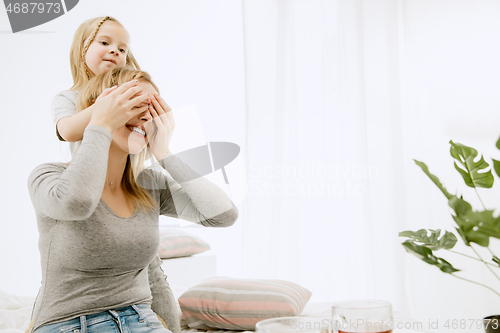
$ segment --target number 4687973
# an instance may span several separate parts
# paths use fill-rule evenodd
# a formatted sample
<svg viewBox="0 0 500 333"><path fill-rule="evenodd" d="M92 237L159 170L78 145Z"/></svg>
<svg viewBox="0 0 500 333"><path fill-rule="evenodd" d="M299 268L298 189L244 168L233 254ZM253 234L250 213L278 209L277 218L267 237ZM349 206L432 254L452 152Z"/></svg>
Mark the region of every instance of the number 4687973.
<svg viewBox="0 0 500 333"><path fill-rule="evenodd" d="M5 10L9 13L48 13L52 12L55 13L61 13L61 3L48 3L38 2L36 3L9 3Z"/></svg>

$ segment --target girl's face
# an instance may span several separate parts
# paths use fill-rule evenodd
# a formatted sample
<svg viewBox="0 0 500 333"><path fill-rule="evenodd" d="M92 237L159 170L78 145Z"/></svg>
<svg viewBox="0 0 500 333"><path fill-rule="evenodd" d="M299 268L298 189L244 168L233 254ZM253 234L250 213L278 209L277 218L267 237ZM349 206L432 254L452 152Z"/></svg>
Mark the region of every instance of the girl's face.
<svg viewBox="0 0 500 333"><path fill-rule="evenodd" d="M129 36L126 30L118 23L111 21L105 21L99 28L93 41L89 46L85 57L85 61L90 70L96 75L103 73L109 69L116 66L122 66L126 64L126 57L128 50Z"/></svg>
<svg viewBox="0 0 500 333"><path fill-rule="evenodd" d="M149 110L147 110L129 120L126 124L113 132L112 137L113 143L117 145L122 151L128 154L136 154L142 151L148 142L147 136L140 133L142 129L143 133L145 133L144 124L148 121L152 121L152 116ZM140 94L156 93L156 91L152 85L147 81L140 78L138 85L144 89ZM150 100L147 100L136 107L140 108L146 104L150 104Z"/></svg>

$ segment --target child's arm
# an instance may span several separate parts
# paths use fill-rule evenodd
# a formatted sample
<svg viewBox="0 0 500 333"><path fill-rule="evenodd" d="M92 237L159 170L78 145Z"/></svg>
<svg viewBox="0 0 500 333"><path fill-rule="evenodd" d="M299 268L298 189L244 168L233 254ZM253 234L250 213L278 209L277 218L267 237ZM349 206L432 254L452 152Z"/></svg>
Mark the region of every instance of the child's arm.
<svg viewBox="0 0 500 333"><path fill-rule="evenodd" d="M56 130L56 134L60 141L75 142L82 140L84 131L88 125L92 117L92 110L94 109L94 105L91 106L79 112L76 111L76 106L77 92L73 91L63 91L54 97L52 105L52 117ZM98 99L109 94L117 88L117 86L105 89L99 96ZM128 82L130 86L137 86L138 81L132 80ZM142 87L139 92L142 92Z"/></svg>
<svg viewBox="0 0 500 333"><path fill-rule="evenodd" d="M65 117L68 118L73 116L77 114L76 108L77 92L73 91L62 91L55 96L52 102L52 108L51 108L53 124L55 124L56 134L60 141L71 141L65 132L63 136L61 136L59 128L59 120Z"/></svg>
<svg viewBox="0 0 500 333"><path fill-rule="evenodd" d="M82 140L84 131L91 119L92 115L93 105L79 112L76 111L76 102L78 93L74 91L62 91L54 97L52 104L52 117L56 130L56 134L60 141L75 142ZM104 90L99 97L107 95L117 87L113 87Z"/></svg>
<svg viewBox="0 0 500 333"><path fill-rule="evenodd" d="M77 142L83 138L83 133L85 129L88 125L91 119L92 115L92 105L86 109L79 112L71 116L65 116L59 119L56 124L56 133L67 142Z"/></svg>

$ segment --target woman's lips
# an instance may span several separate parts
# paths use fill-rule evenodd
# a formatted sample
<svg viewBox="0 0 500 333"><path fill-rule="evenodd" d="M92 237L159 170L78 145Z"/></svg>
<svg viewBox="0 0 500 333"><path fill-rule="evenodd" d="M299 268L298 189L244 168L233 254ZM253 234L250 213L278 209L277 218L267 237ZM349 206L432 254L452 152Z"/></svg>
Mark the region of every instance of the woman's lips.
<svg viewBox="0 0 500 333"><path fill-rule="evenodd" d="M147 135L144 136L141 134L132 130L131 127L127 126L126 127L127 129L134 134L135 134L140 137L145 139L147 136Z"/></svg>

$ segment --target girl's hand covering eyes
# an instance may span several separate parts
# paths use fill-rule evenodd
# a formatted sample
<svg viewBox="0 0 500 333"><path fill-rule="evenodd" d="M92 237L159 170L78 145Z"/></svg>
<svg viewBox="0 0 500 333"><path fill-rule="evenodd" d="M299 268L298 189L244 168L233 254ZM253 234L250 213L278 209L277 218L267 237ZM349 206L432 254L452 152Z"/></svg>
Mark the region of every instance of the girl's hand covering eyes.
<svg viewBox="0 0 500 333"><path fill-rule="evenodd" d="M127 123L130 119L147 110L148 109L147 105L140 107L135 107L147 100L149 96L145 94L139 94L143 91L142 87L137 86L138 82L137 80L132 80L119 86L106 89L100 95L92 106L92 117L89 125L96 125L101 126L107 129L112 133L117 129Z"/></svg>
<svg viewBox="0 0 500 333"><path fill-rule="evenodd" d="M153 95L150 99L152 104L148 107L153 119L144 124L148 140L153 154L158 161L162 160L170 151L169 146L175 125L172 110L164 100L158 95Z"/></svg>

